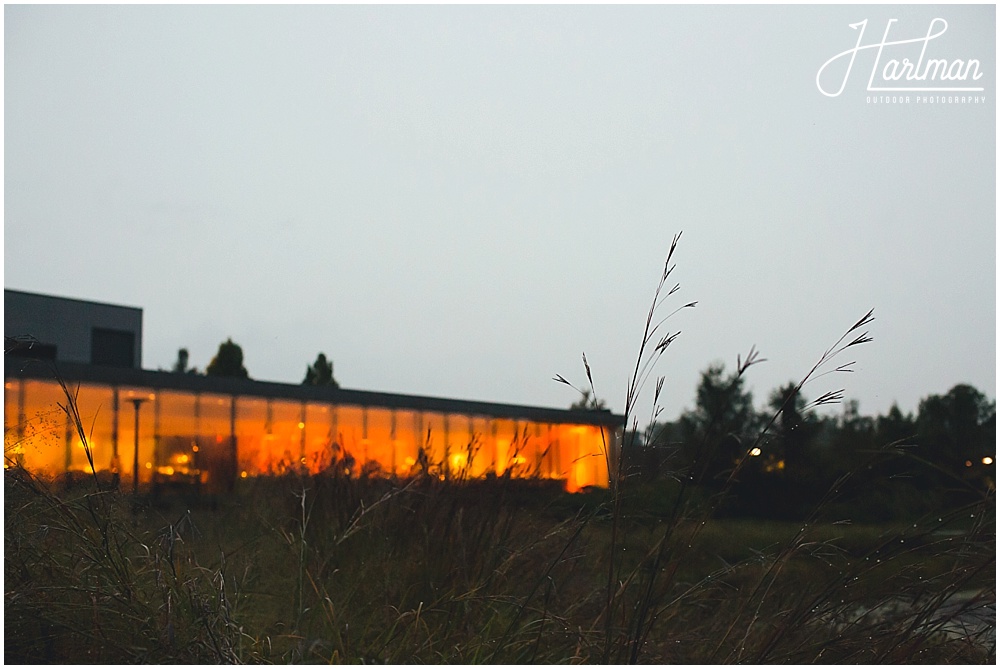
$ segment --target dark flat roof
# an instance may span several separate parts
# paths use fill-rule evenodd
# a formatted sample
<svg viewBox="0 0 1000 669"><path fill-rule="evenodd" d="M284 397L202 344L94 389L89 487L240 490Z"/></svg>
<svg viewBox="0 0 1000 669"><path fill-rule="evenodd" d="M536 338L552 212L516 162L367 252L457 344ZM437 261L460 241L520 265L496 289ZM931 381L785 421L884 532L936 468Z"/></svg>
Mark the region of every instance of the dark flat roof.
<svg viewBox="0 0 1000 669"><path fill-rule="evenodd" d="M5 294L10 293L37 298L67 302L73 302L122 309L126 309L136 311L142 311L141 307L117 304L87 299L66 297L7 288L5 286L4 290Z"/></svg>
<svg viewBox="0 0 1000 669"><path fill-rule="evenodd" d="M108 367L61 361L40 361L5 355L5 378L55 380L57 372L68 384L85 383L146 387L156 390L173 390L329 403L334 404L446 413L452 413L527 420L544 423L568 423L607 426L624 426L624 416L614 414L607 410L571 410L346 389L320 386L311 386L233 378L185 374L170 372Z"/></svg>

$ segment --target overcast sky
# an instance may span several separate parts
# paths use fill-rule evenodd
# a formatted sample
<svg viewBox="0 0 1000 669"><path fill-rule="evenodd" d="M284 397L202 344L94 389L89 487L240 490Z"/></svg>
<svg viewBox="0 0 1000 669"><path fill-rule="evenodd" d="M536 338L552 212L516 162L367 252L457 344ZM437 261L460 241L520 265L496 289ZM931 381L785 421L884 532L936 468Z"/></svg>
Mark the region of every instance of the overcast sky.
<svg viewBox="0 0 1000 669"><path fill-rule="evenodd" d="M252 378L298 383L320 350L334 360L336 379L350 388L560 407L577 399L554 375L586 383L580 355L586 351L600 396L620 413L648 307L674 233L683 230L674 277L682 286L664 308L699 301L667 322L682 333L660 362L666 419L692 406L699 372L718 360L729 368L754 344L768 361L747 372L759 405L774 387L802 376L845 329L874 307L873 341L839 362L857 361L855 374L826 376L806 388L807 399L842 386L864 414L916 410L920 398L967 382L996 397L996 26L994 6L679 7L348 6L5 6L4 286L144 308L143 367L170 368L181 346L202 369L228 336L241 345ZM896 93L904 102L875 104L866 88L878 57L873 47L834 61L816 82L822 64L859 44L858 23L867 19L860 45L878 44L892 18L889 40L924 38L947 22L947 32L925 42L885 47L878 69L893 58L980 61L982 77L933 85L982 87L980 102L918 102L916 98L946 93Z"/></svg>

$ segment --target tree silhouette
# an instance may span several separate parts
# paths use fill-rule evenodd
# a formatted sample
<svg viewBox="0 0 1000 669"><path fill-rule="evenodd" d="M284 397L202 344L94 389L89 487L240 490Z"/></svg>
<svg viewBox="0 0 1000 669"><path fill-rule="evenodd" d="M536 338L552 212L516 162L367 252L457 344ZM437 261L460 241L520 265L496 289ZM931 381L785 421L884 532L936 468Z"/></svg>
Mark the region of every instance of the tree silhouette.
<svg viewBox="0 0 1000 669"><path fill-rule="evenodd" d="M817 462L813 462L809 450L812 442L818 431L819 426L816 417L807 411L807 402L800 392L796 383L791 381L771 392L768 405L771 410L778 413L778 419L773 429L773 433L764 448L764 456L773 456L776 462L782 463L781 467L789 476L812 479Z"/></svg>
<svg viewBox="0 0 1000 669"><path fill-rule="evenodd" d="M886 415L877 417L876 421L877 437L880 445L899 443L913 439L916 433L915 420L911 414L904 414L894 401Z"/></svg>
<svg viewBox="0 0 1000 669"><path fill-rule="evenodd" d="M752 394L743 387L743 376L738 373L726 375L723 364L713 364L703 372L696 393L696 408L682 415L681 422L687 448L697 447L698 451L694 454L696 477L718 478L730 471L745 454L746 444L752 443L755 429L760 421L753 407Z"/></svg>
<svg viewBox="0 0 1000 669"><path fill-rule="evenodd" d="M333 375L333 363L327 359L324 353L320 352L317 357L316 361L311 366L307 366L306 376L302 383L306 385L332 386L339 389L339 384L335 379Z"/></svg>
<svg viewBox="0 0 1000 669"><path fill-rule="evenodd" d="M596 397L597 396L591 397L590 390L586 389L581 391L581 398L577 401L571 404L570 410L604 410L607 408L604 400Z"/></svg>
<svg viewBox="0 0 1000 669"><path fill-rule="evenodd" d="M198 374L197 368L193 367L188 368L189 356L189 351L185 348L178 349L178 356L171 371L175 373L184 374Z"/></svg>
<svg viewBox="0 0 1000 669"><path fill-rule="evenodd" d="M726 376L723 364L710 365L702 374L696 393L696 409L688 414L701 434L712 440L726 434L731 434L741 439L745 439L753 428L756 418L753 406L752 393L744 390L743 377L735 373Z"/></svg>
<svg viewBox="0 0 1000 669"><path fill-rule="evenodd" d="M206 368L206 374L212 376L248 378L248 373L243 364L243 350L229 338L226 342L220 344L218 352Z"/></svg>
<svg viewBox="0 0 1000 669"><path fill-rule="evenodd" d="M930 395L919 402L917 422L919 440L927 449L927 455L936 463L951 472L959 473L966 467L965 462L980 463L983 457L995 453L995 403L991 402L973 386L960 384L955 386L944 395Z"/></svg>

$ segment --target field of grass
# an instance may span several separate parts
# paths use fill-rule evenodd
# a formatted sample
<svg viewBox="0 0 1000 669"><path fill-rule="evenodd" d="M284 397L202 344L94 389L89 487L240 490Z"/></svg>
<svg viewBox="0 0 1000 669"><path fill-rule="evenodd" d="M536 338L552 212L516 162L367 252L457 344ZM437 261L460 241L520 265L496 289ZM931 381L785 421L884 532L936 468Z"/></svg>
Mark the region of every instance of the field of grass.
<svg viewBox="0 0 1000 669"><path fill-rule="evenodd" d="M5 661L16 663L218 663L243 662L456 663L617 663L994 662L995 631L981 627L956 635L954 623L995 600L995 523L991 503L901 526L806 525L753 520L671 519L622 507L612 554L611 505L605 490L571 496L543 482L500 480L443 483L435 479L396 481L321 476L247 480L232 496L202 499L133 497L83 481L68 489L33 479L27 472L9 468L5 474Z"/></svg>
<svg viewBox="0 0 1000 669"><path fill-rule="evenodd" d="M991 489L969 505L916 520L876 526L850 524L841 500L828 499L801 523L723 517L730 485L701 487L689 462L658 483L631 480L620 454L608 454L610 489L568 495L551 482L497 477L480 481L398 480L330 475L243 479L232 495L201 498L134 498L93 477L67 486L38 480L17 466L4 470L5 662L11 663L550 663L995 663L995 496ZM679 235L674 238L648 315L626 401L625 428L637 433L636 401L649 379L656 405L664 380L651 372L676 335L660 330L669 317L696 304L690 301L661 318L660 307L680 287L667 284ZM798 384L851 366L835 362L841 352L872 340L863 329L873 319L870 311L829 348ZM760 359L754 349L737 360L737 379ZM87 436L67 388L67 409L84 444ZM832 391L815 400L815 405L836 402L843 391ZM728 478L734 481L753 450L750 446ZM779 409L760 433L761 440L780 415ZM597 396L585 356L590 396Z"/></svg>

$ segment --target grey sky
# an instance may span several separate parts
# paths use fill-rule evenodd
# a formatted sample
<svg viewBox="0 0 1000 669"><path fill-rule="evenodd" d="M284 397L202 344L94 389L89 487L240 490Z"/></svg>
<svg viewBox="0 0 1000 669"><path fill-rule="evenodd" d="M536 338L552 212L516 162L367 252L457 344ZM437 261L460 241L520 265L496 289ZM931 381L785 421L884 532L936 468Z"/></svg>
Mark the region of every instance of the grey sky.
<svg viewBox="0 0 1000 669"><path fill-rule="evenodd" d="M811 383L807 397L843 386L866 415L886 411L894 400L911 412L920 398L965 381L996 397L996 135L995 10L994 6L572 7L5 6L5 287L144 307L144 366L168 368L182 345L201 369L229 335L241 345L252 377L298 383L319 350L332 357L341 384L353 388L555 406L577 399L553 374L585 382L580 353L586 350L600 395L620 412L645 315L673 234L683 229L675 275L682 287L674 304L699 301L669 324L683 333L661 362L666 418L692 405L699 371L757 346L768 361L748 372L759 405L777 385L801 376L846 328L874 306L873 342L855 352L856 372ZM981 61L984 104L868 104L866 88L875 50L860 52L841 96L824 97L815 85L819 66L858 41L849 24L868 19L864 43L877 42L893 17L893 38L923 37L936 16L948 21L948 32L928 45L928 57Z"/></svg>

